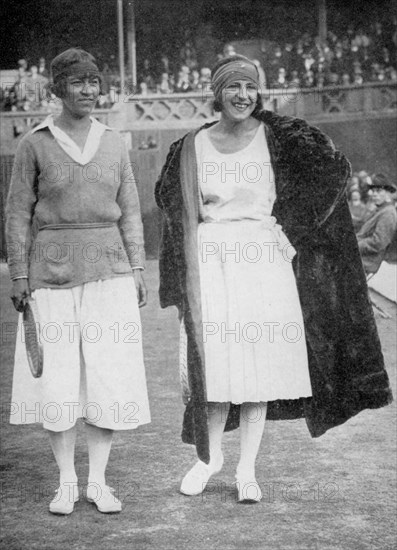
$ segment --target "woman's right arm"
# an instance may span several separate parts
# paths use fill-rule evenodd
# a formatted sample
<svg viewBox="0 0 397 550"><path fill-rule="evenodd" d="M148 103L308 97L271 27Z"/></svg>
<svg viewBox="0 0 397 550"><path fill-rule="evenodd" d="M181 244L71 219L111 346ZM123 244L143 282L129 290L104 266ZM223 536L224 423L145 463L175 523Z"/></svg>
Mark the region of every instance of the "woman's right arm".
<svg viewBox="0 0 397 550"><path fill-rule="evenodd" d="M28 264L31 241L31 232L32 218L37 198L37 186L38 170L35 153L29 139L27 135L20 143L16 151L6 208L6 226L7 258L11 280L14 282L11 296L15 307L19 312L22 308L24 303L30 292L28 278L29 268Z"/></svg>

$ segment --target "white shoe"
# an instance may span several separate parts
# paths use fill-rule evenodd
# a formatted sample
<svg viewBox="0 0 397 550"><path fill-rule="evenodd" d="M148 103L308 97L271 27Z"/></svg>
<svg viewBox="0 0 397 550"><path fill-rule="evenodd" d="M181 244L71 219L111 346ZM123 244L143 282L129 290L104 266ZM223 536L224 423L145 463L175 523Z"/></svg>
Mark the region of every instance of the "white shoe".
<svg viewBox="0 0 397 550"><path fill-rule="evenodd" d="M117 513L121 512L122 508L121 501L114 496L114 489L106 485L101 485L94 483L88 483L86 495L87 501L95 504L99 512L104 513Z"/></svg>
<svg viewBox="0 0 397 550"><path fill-rule="evenodd" d="M77 482L75 483L64 483L55 491L56 495L49 505L49 511L54 514L64 515L68 515L72 513L74 509L74 505L79 499L79 492Z"/></svg>
<svg viewBox="0 0 397 550"><path fill-rule="evenodd" d="M239 477L236 473L236 485L238 493L237 500L239 502L249 502L253 503L258 502L262 499L262 493L258 483L254 477L245 477L241 476Z"/></svg>
<svg viewBox="0 0 397 550"><path fill-rule="evenodd" d="M193 496L201 494L204 490L211 476L221 471L223 464L223 455L222 452L214 463L208 465L201 461L198 461L192 469L186 474L181 483L180 492L188 496Z"/></svg>

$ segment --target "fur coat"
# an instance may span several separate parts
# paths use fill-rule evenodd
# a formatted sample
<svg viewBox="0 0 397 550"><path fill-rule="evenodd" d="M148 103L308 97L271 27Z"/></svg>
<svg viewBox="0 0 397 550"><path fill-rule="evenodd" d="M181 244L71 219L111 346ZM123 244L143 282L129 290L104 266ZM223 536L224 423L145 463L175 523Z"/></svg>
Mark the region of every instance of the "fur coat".
<svg viewBox="0 0 397 550"><path fill-rule="evenodd" d="M293 263L304 319L313 397L289 401L283 400L269 402L267 418L271 420L293 419L305 417L310 434L317 437L367 408L379 408L391 402L392 398L365 278L345 194L346 181L350 173L350 164L321 131L299 119L263 111L256 117L264 123L275 179L277 197L272 212L297 252ZM199 218L199 194L194 140L197 132L211 125L207 124L173 143L156 186L156 201L163 213L163 228L160 252L160 302L162 307L175 305L183 315L188 339L188 376L191 395L184 414L182 437L184 442L194 444L199 458L208 464L209 458L204 352L203 346L197 237ZM231 405L225 430L239 427L239 405Z"/></svg>

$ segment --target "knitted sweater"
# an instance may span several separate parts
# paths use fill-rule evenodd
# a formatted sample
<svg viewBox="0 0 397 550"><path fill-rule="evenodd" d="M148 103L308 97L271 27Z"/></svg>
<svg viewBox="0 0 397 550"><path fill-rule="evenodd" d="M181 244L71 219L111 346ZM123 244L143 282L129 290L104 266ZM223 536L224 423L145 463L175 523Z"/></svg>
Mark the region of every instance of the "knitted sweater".
<svg viewBox="0 0 397 550"><path fill-rule="evenodd" d="M31 289L44 288L72 287L91 281L129 275L133 267L144 266L143 233L137 189L126 149L118 133L108 128L102 134L97 150L88 163L81 164L73 160L58 143L47 126L29 133L21 141L17 149L6 210L6 231L9 267L11 278L28 277Z"/></svg>

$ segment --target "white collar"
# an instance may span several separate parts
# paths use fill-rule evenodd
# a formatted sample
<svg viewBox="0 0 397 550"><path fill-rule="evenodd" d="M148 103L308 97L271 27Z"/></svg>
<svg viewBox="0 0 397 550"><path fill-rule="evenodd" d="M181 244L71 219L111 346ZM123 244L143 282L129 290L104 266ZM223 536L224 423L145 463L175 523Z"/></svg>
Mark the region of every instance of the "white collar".
<svg viewBox="0 0 397 550"><path fill-rule="evenodd" d="M54 124L53 115L49 115L46 119L33 129L32 133L43 129L48 128L61 148L76 162L82 165L89 163L96 153L98 149L102 135L106 130L111 130L110 127L101 123L94 118L90 116L91 125L83 151L81 151L77 144L62 130Z"/></svg>

